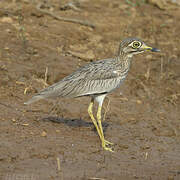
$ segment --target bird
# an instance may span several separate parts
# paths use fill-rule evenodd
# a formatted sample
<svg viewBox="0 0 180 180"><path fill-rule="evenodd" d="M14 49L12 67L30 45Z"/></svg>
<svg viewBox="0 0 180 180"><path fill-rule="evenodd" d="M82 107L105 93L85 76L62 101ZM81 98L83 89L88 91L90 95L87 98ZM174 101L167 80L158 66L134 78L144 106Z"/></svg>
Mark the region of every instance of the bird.
<svg viewBox="0 0 180 180"><path fill-rule="evenodd" d="M118 54L114 58L110 58L94 61L85 65L81 67L71 74L65 77L58 82L42 90L34 96L28 101L23 104L27 105L42 99L54 98L63 97L76 98L78 97L89 96L91 99L90 103L88 107L88 113L96 129L98 134L101 141L102 148L107 151L114 152L113 148L113 144L105 139L102 126L101 117L101 113L103 102L107 94L111 93L114 90L120 87L123 81L125 80L131 65L132 59L134 55L142 53L146 51L159 52L160 50L156 48L153 48L147 45L143 41L138 38L130 37L132 38L127 38L120 42ZM93 112L93 107L95 100L98 104L98 106L96 118L94 117Z"/></svg>

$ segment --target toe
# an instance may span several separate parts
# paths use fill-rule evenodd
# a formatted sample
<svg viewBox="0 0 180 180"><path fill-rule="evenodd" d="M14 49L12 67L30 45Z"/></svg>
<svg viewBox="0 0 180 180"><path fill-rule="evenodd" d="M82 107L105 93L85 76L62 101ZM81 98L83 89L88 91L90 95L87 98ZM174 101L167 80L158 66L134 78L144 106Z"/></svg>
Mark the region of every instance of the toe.
<svg viewBox="0 0 180 180"><path fill-rule="evenodd" d="M114 145L114 143L112 143L106 140L104 140L105 144L108 145Z"/></svg>
<svg viewBox="0 0 180 180"><path fill-rule="evenodd" d="M114 152L112 148L108 147L105 146L104 149L111 152Z"/></svg>

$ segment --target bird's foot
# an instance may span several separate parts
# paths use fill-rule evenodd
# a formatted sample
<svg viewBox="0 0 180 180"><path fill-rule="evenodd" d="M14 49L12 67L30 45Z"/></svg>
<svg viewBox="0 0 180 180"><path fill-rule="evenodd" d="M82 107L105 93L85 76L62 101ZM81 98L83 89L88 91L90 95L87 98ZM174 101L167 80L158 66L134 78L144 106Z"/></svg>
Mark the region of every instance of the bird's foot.
<svg viewBox="0 0 180 180"><path fill-rule="evenodd" d="M115 144L106 140L104 140L105 145L113 145Z"/></svg>
<svg viewBox="0 0 180 180"><path fill-rule="evenodd" d="M111 151L109 152L114 152L112 148L113 147L109 147L105 145L103 145L104 150Z"/></svg>
<svg viewBox="0 0 180 180"><path fill-rule="evenodd" d="M102 142L102 147L106 150L112 152L114 152L112 147L110 146L114 144L106 140L103 141Z"/></svg>

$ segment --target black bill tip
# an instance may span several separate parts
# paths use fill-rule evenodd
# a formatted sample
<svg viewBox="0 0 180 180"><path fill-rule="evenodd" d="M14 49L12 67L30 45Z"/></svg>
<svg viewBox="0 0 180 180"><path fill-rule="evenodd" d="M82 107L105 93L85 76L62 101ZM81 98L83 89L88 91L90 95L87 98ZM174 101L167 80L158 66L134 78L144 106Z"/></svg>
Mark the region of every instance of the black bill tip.
<svg viewBox="0 0 180 180"><path fill-rule="evenodd" d="M152 48L151 51L154 52L160 52L160 50L156 48Z"/></svg>

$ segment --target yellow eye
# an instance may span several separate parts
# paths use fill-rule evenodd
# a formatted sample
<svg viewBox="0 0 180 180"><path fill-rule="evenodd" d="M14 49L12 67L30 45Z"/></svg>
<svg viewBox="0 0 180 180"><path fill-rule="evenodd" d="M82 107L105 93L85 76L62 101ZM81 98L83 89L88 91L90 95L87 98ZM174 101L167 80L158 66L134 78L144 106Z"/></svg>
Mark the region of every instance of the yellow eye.
<svg viewBox="0 0 180 180"><path fill-rule="evenodd" d="M137 41L133 42L133 43L132 47L135 48L139 48L141 45L141 43Z"/></svg>

